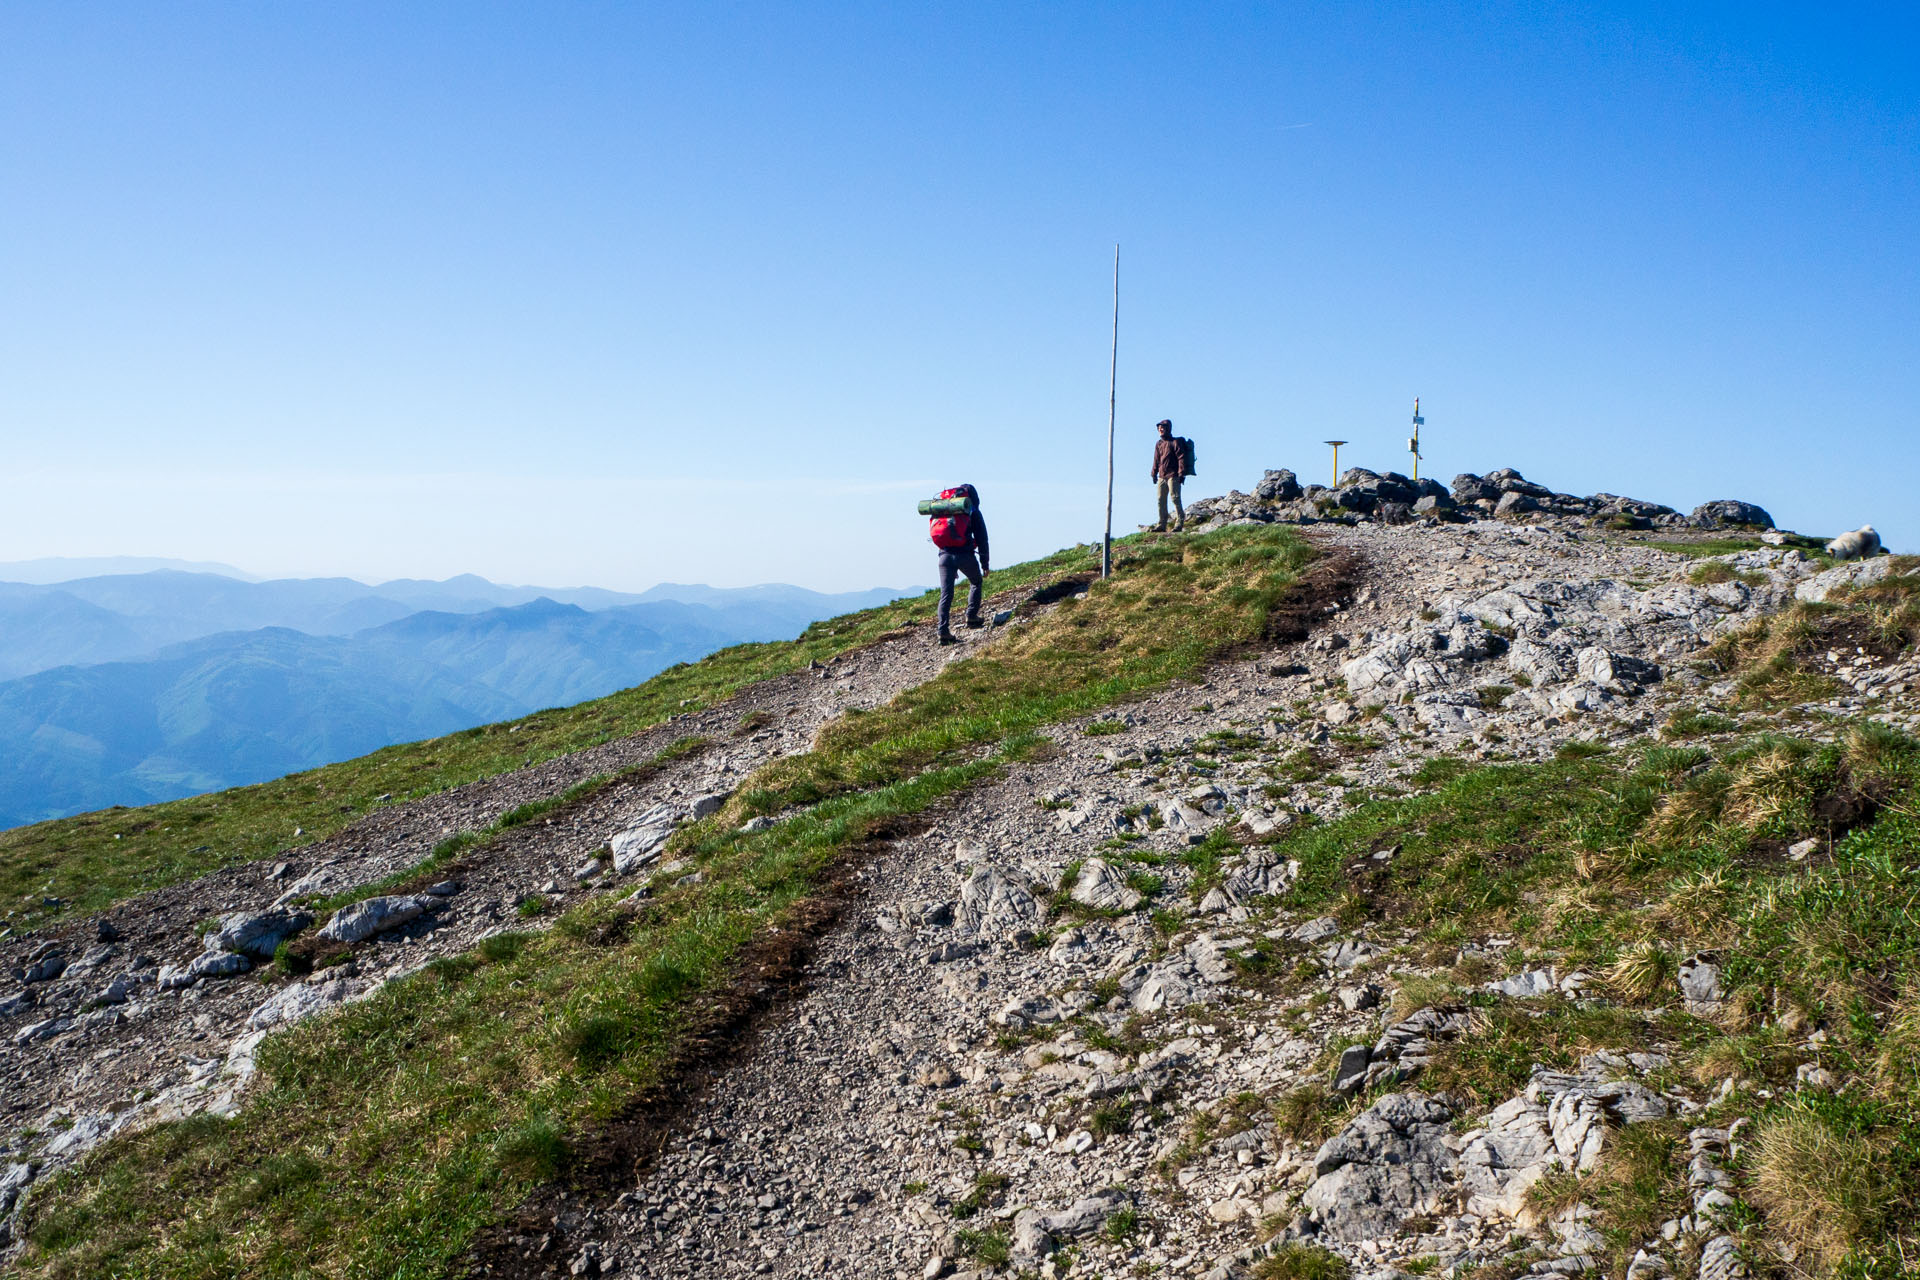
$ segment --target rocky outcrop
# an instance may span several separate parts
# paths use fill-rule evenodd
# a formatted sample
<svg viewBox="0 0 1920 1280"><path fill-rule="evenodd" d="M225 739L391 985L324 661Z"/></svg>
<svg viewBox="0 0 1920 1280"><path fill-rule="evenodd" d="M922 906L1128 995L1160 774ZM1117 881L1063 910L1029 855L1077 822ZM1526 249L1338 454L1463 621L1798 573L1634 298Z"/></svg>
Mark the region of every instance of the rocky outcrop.
<svg viewBox="0 0 1920 1280"><path fill-rule="evenodd" d="M1312 1161L1314 1180L1300 1201L1311 1214L1318 1236L1337 1241L1356 1241L1394 1235L1408 1219L1439 1214L1452 1200L1456 1156L1449 1143L1453 1110L1441 1100L1408 1092L1386 1095L1319 1148Z"/></svg>
<svg viewBox="0 0 1920 1280"><path fill-rule="evenodd" d="M1076 902L1099 911L1128 912L1139 906L1143 896L1128 886L1125 877L1103 859L1096 857L1087 860L1081 867L1070 896Z"/></svg>
<svg viewBox="0 0 1920 1280"><path fill-rule="evenodd" d="M610 837L608 844L615 872L620 875L629 875L655 860L676 826L679 816L678 810L671 806L662 804L649 808L627 827Z"/></svg>
<svg viewBox="0 0 1920 1280"><path fill-rule="evenodd" d="M1049 1214L1031 1208L1022 1210L1014 1217L1012 1227L1012 1256L1016 1262L1029 1265L1039 1262L1063 1243L1089 1237L1100 1231L1113 1216L1132 1202L1132 1195L1124 1189L1110 1188L1097 1194L1080 1199L1064 1210Z"/></svg>
<svg viewBox="0 0 1920 1280"><path fill-rule="evenodd" d="M958 938L991 940L1030 933L1042 921L1041 907L1021 876L981 864L975 868L962 887L959 904L954 914L953 932Z"/></svg>
<svg viewBox="0 0 1920 1280"><path fill-rule="evenodd" d="M1402 524L1417 520L1429 523L1483 519L1524 522L1562 520L1626 529L1665 529L1774 528L1770 515L1755 504L1725 498L1702 504L1686 516L1665 505L1601 492L1585 497L1557 492L1527 479L1511 468L1501 468L1483 475L1461 474L1447 487L1431 479L1414 480L1397 472L1378 473L1358 466L1342 473L1334 486L1302 485L1291 470L1268 471L1251 494L1234 491L1220 497L1199 499L1186 507L1189 526L1222 522L1314 522L1330 520Z"/></svg>
<svg viewBox="0 0 1920 1280"><path fill-rule="evenodd" d="M258 913L241 912L229 913L221 918L216 929L206 936L206 950L230 952L258 959L271 959L278 945L311 923L312 915L296 908L281 907Z"/></svg>
<svg viewBox="0 0 1920 1280"><path fill-rule="evenodd" d="M341 908L333 916L318 932L318 936L329 941L352 944L363 941L377 934L400 927L440 905L440 898L429 894L413 895L390 895L368 898Z"/></svg>
<svg viewBox="0 0 1920 1280"><path fill-rule="evenodd" d="M1708 502L1696 507L1692 514L1692 520L1697 527L1706 528L1732 526L1770 530L1774 528L1773 520L1765 510L1754 504L1737 500L1726 499Z"/></svg>

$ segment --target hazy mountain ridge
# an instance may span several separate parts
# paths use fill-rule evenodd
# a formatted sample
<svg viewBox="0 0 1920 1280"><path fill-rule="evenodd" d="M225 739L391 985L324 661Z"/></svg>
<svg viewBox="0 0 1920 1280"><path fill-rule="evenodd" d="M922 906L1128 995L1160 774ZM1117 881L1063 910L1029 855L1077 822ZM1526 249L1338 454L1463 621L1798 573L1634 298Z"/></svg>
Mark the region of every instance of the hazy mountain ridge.
<svg viewBox="0 0 1920 1280"><path fill-rule="evenodd" d="M542 596L504 606L485 604L485 593L518 596L534 589L501 587L476 577L367 586L344 578L247 583L218 576L163 571L42 586L0 583L0 660L20 675L0 682L0 827L120 804L138 805L262 780L412 740L604 695L731 644L789 637L812 621L896 595L888 589L834 596L789 587L724 590L676 587L652 601L591 588L567 593L586 600L627 602L595 609ZM231 618L295 620L177 637L188 626ZM712 605L669 598L674 592L701 593Z"/></svg>
<svg viewBox="0 0 1920 1280"><path fill-rule="evenodd" d="M145 572L77 578L55 583L0 581L0 681L62 666L154 657L167 645L223 633L280 627L319 636L346 636L424 611L470 615L545 599L594 611L648 603L683 602L751 612L787 627L884 602L900 593L888 589L830 594L780 584L730 589L664 584L640 595L597 588L552 588L500 585L470 573L441 581L398 579L372 586L350 578L243 580L221 574L162 569Z"/></svg>

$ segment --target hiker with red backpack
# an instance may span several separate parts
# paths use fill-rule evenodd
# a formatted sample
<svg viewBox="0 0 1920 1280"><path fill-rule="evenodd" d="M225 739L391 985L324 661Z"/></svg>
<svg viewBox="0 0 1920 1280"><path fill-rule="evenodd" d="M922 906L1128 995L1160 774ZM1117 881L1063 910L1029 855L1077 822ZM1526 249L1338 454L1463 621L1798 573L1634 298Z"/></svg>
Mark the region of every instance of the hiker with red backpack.
<svg viewBox="0 0 1920 1280"><path fill-rule="evenodd" d="M965 625L973 629L985 625L980 615L984 575L990 571L988 533L980 512L978 493L971 484L965 484L943 491L938 498L920 503L921 514L930 516L929 537L938 549L939 598L937 611L938 645L958 644L950 629L950 613L957 576L965 575L970 585Z"/></svg>
<svg viewBox="0 0 1920 1280"><path fill-rule="evenodd" d="M1184 530L1184 511L1181 498L1182 481L1193 473L1193 446L1190 440L1172 435L1172 420L1161 420L1157 425L1159 438L1156 444L1150 478L1156 482L1158 501L1158 523L1155 531L1164 533L1167 529L1169 495L1172 500L1177 519L1176 530Z"/></svg>

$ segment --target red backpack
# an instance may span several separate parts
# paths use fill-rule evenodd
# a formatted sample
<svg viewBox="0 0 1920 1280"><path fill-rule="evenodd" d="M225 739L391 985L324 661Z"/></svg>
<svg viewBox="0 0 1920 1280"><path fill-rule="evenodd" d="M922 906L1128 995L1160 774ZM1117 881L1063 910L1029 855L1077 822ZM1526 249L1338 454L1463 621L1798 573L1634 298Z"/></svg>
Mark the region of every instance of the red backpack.
<svg viewBox="0 0 1920 1280"><path fill-rule="evenodd" d="M969 544L972 516L970 511L961 514L931 517L929 527L929 535L934 545L945 550L964 550ZM943 490L939 499L965 499L970 509L977 501L970 485L964 485Z"/></svg>

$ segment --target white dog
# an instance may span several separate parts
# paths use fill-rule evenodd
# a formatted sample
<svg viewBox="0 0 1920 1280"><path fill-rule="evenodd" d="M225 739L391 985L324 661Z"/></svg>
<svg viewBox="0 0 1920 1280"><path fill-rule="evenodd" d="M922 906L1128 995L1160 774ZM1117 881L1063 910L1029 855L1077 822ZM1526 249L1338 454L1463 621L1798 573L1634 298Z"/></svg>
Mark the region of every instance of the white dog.
<svg viewBox="0 0 1920 1280"><path fill-rule="evenodd" d="M1881 539L1870 524L1855 531L1843 534L1826 544L1826 552L1840 560L1863 559L1878 554L1881 549Z"/></svg>

